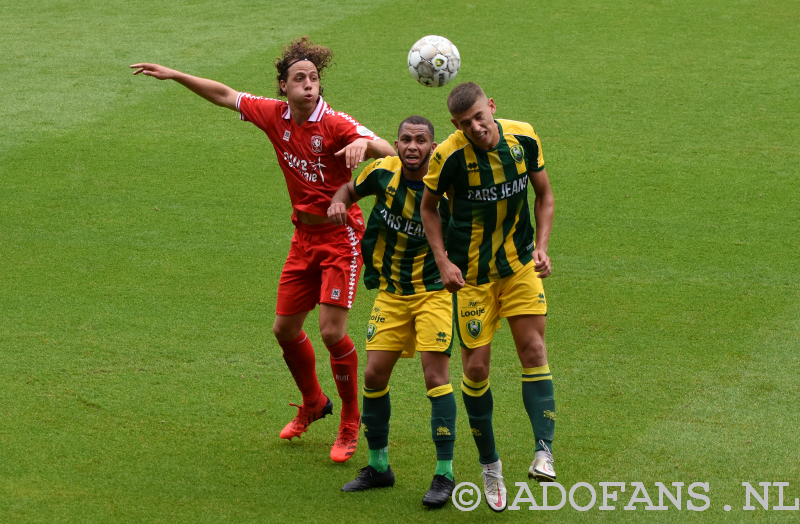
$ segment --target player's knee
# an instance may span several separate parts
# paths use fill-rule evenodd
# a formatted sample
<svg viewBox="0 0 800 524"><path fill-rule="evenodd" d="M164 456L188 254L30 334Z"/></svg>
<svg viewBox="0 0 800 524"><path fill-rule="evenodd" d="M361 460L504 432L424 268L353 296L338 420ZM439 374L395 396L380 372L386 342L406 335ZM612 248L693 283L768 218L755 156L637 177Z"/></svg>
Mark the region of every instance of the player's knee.
<svg viewBox="0 0 800 524"><path fill-rule="evenodd" d="M388 384L390 375L382 370L369 365L365 368L364 375L364 388L375 390L383 390Z"/></svg>
<svg viewBox="0 0 800 524"><path fill-rule="evenodd" d="M482 362L471 362L465 364L463 371L465 376L470 380L474 382L480 382L486 380L489 376L489 365Z"/></svg>
<svg viewBox="0 0 800 524"><path fill-rule="evenodd" d="M520 360L524 367L535 367L542 366L547 364L547 354L545 345L543 340L539 339L530 341L525 345L519 353Z"/></svg>
<svg viewBox="0 0 800 524"><path fill-rule="evenodd" d="M273 333L278 341L289 341L293 340L299 336L303 326L298 327L284 322L280 322L277 318L273 326Z"/></svg>
<svg viewBox="0 0 800 524"><path fill-rule="evenodd" d="M424 373L424 378L427 391L443 385L449 383L449 374L446 369L445 371L437 370L430 370L426 369Z"/></svg>
<svg viewBox="0 0 800 524"><path fill-rule="evenodd" d="M331 346L341 341L345 335L345 329L341 326L333 324L329 325L320 326L320 334L324 344L327 346Z"/></svg>

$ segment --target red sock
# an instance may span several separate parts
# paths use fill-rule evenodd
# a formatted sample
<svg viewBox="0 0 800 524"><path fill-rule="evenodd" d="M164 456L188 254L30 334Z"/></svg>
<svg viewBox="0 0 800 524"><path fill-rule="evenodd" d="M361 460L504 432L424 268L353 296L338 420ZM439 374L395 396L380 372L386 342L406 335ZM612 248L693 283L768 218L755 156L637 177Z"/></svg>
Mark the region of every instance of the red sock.
<svg viewBox="0 0 800 524"><path fill-rule="evenodd" d="M301 331L301 334L295 339L291 341L277 341L283 350L283 357L303 397L303 404L308 405L314 405L318 400L322 392L317 377L315 366L315 356L313 348L305 332Z"/></svg>
<svg viewBox="0 0 800 524"><path fill-rule="evenodd" d="M358 388L357 384L358 364L358 359L355 347L349 336L345 335L343 339L336 343L327 347L330 353L331 367L339 395L342 401L342 411L341 416L342 420L357 420L360 416L358 404Z"/></svg>

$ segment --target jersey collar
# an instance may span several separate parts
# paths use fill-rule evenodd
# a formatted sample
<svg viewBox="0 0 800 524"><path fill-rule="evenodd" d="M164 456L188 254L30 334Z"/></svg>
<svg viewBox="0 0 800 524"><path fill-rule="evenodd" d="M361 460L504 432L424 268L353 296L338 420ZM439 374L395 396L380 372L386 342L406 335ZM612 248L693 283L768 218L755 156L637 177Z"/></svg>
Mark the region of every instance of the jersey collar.
<svg viewBox="0 0 800 524"><path fill-rule="evenodd" d="M308 120L308 122L317 122L321 120L325 112L328 108L328 106L320 95L316 108ZM286 107L282 115L282 119L288 119L291 117L289 104L287 103Z"/></svg>

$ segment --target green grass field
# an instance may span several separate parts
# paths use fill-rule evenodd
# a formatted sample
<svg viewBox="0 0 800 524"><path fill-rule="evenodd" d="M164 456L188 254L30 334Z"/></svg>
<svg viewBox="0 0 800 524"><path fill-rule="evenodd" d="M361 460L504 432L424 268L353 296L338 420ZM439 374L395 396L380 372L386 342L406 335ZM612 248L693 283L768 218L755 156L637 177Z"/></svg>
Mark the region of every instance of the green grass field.
<svg viewBox="0 0 800 524"><path fill-rule="evenodd" d="M742 482L789 482L787 506L800 496L800 373L800 115L800 42L796 35L800 4L775 0L499 2L300 1L287 3L169 1L160 3L44 0L33 4L10 0L0 8L0 118L0 522L452 522L503 521L790 522L798 512L746 510ZM449 506L431 514L420 505L435 468L420 361L399 363L392 381L393 414L389 456L398 480L394 489L346 495L338 490L367 462L366 440L350 463L335 465L328 458L339 416L316 423L302 439L289 443L277 438L299 398L271 334L277 281L292 235L288 194L272 148L259 130L174 84L131 75L127 65L148 60L223 82L238 90L274 97L272 62L283 44L304 33L334 49L336 62L324 80L327 101L389 139L404 116L428 115L442 141L452 129L444 101L457 81L476 81L496 100L500 117L532 122L541 139L557 207L550 249L555 274L544 282L549 301L548 346L557 399L556 468L561 484L628 482L613 511L563 509L533 514L524 509L493 515L485 505L468 514ZM530 427L520 398L519 367L507 327L495 339L492 379L498 446L512 496L532 459ZM458 45L464 63L455 83L429 90L413 82L404 63L411 44L426 34L444 34ZM711 506L705 512L621 510L633 492L630 482L643 482L657 505L655 482L677 482L709 482ZM477 456L460 398L455 480L478 482ZM364 328L374 294L362 288L348 324L364 365ZM306 327L318 351L318 371L325 391L336 392L312 312ZM461 358L453 356L450 379L457 385Z"/></svg>

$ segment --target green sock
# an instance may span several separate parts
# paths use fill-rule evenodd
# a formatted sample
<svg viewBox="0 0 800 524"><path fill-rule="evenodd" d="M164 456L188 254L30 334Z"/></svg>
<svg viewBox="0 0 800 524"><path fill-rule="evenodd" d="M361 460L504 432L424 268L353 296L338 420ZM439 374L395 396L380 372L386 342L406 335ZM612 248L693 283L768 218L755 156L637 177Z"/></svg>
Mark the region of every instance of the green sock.
<svg viewBox="0 0 800 524"><path fill-rule="evenodd" d="M555 404L552 377L549 366L530 368L524 368L522 376L522 393L524 405L529 417L536 442L536 451L544 449L539 440L543 441L552 453L552 442L554 437L555 417Z"/></svg>
<svg viewBox="0 0 800 524"><path fill-rule="evenodd" d="M380 473L386 472L389 466L388 457L388 447L376 450L369 449L369 461L368 465L373 467Z"/></svg>
<svg viewBox="0 0 800 524"><path fill-rule="evenodd" d="M493 399L488 379L478 383L470 381L467 377L463 376L461 385L464 404L467 412L473 437L479 452L479 461L482 465L496 462L499 458L495 444L492 423Z"/></svg>
<svg viewBox="0 0 800 524"><path fill-rule="evenodd" d="M452 465L454 445L456 434L455 424L456 416L456 404L451 383L428 390L427 395L431 403L431 421L432 439L436 447L437 459L436 474L446 475L453 481Z"/></svg>
<svg viewBox="0 0 800 524"><path fill-rule="evenodd" d="M452 460L437 460L435 475L443 475L450 479L451 481L454 480L454 477L452 469Z"/></svg>
<svg viewBox="0 0 800 524"><path fill-rule="evenodd" d="M373 467L381 473L386 471L388 467L388 445L389 423L391 412L391 405L389 391L389 386L382 390L371 390L365 387L363 388L362 411L362 425L370 453L369 465Z"/></svg>

